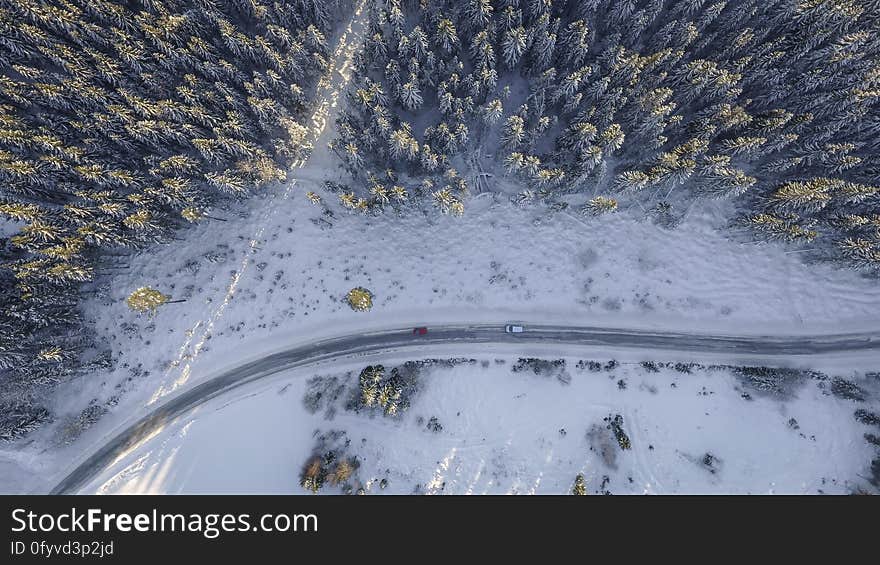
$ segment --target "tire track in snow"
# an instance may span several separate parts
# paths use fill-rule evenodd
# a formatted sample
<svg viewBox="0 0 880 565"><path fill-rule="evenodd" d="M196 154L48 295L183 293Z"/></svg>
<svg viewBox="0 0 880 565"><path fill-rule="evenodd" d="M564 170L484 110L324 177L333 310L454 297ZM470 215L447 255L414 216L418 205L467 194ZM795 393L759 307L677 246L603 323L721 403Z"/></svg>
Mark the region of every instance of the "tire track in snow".
<svg viewBox="0 0 880 565"><path fill-rule="evenodd" d="M192 365L213 335L215 325L222 317L238 289L239 283L255 255L259 252L264 239L278 234L265 235L266 227L277 213L284 208L283 202L289 199L298 179L294 178L285 184L281 193L269 195L261 210L258 230L249 238L239 266L232 273L218 306L214 307L187 332L187 338L181 346L177 358L172 363L149 401L150 406L185 385L190 378ZM366 0L360 0L356 5L350 21L343 30L331 55L329 65L318 81L313 114L307 118L309 125L306 139L313 149L324 150L326 139L333 127L326 127L334 124L339 110L339 97L351 79L352 58L361 45L366 25L367 14L365 10ZM306 159L294 163L294 169L304 168L310 160Z"/></svg>

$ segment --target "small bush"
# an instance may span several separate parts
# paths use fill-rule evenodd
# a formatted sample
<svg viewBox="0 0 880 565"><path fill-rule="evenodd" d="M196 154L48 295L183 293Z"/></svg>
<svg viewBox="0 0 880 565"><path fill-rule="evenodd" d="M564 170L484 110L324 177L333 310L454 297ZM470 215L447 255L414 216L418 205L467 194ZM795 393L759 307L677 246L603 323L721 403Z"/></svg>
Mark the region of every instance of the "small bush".
<svg viewBox="0 0 880 565"><path fill-rule="evenodd" d="M578 496L586 495L587 493L585 481L583 474L578 474L575 479L574 485L573 485L571 493L573 495L580 495Z"/></svg>
<svg viewBox="0 0 880 565"><path fill-rule="evenodd" d="M571 378L566 369L566 363L564 359L549 360L534 358L519 358L512 368L513 373L527 371L531 371L536 375L540 375L548 377L555 377L564 384L570 384Z"/></svg>
<svg viewBox="0 0 880 565"><path fill-rule="evenodd" d="M314 414L321 410L325 410L325 417L331 418L335 410L335 403L342 394L345 389L345 384L338 378L334 376L316 376L311 378L307 382L307 389L303 397L303 403L306 409L309 413Z"/></svg>
<svg viewBox="0 0 880 565"><path fill-rule="evenodd" d="M48 410L40 406L36 406L25 404L5 404L0 407L0 441L12 441L36 429L41 425L52 418Z"/></svg>
<svg viewBox="0 0 880 565"><path fill-rule="evenodd" d="M757 392L781 398L786 398L791 396L793 389L800 384L809 376L814 374L799 370L783 368L753 367L726 367L740 378L744 385Z"/></svg>
<svg viewBox="0 0 880 565"><path fill-rule="evenodd" d="M880 416L874 413L868 411L864 409L857 409L854 414L856 420L862 423L867 425L871 425L880 426Z"/></svg>
<svg viewBox="0 0 880 565"><path fill-rule="evenodd" d="M608 423L607 428L612 431L619 446L622 450L631 450L631 443L629 438L623 429L623 418L619 414L612 417L610 415L603 420Z"/></svg>
<svg viewBox="0 0 880 565"><path fill-rule="evenodd" d="M300 483L303 488L316 494L322 487L325 481L326 473L320 457L312 456L307 462L302 471L300 479Z"/></svg>
<svg viewBox="0 0 880 565"><path fill-rule="evenodd" d="M350 443L343 431L331 431L318 436L312 455L306 461L300 473L300 485L306 490L316 493L327 485L334 486L340 486L343 492L351 491L350 481L355 480L355 473L359 466L358 460L354 457L346 455L346 451Z"/></svg>
<svg viewBox="0 0 880 565"><path fill-rule="evenodd" d="M362 287L355 287L348 292L346 296L346 301L353 310L358 311L368 311L372 308L374 296L370 290Z"/></svg>
<svg viewBox="0 0 880 565"><path fill-rule="evenodd" d="M363 369L359 376L359 385L355 395L346 407L351 410L370 409L381 409L386 416L395 416L409 407L411 399L418 389L418 377L423 367L430 364L439 360L409 361L400 366L392 368L389 373L383 365L368 366ZM449 366L455 365L457 360L448 360Z"/></svg>
<svg viewBox="0 0 880 565"><path fill-rule="evenodd" d="M700 461L702 466L712 474L716 474L720 463L720 461L717 457L712 454L707 452L703 456Z"/></svg>
<svg viewBox="0 0 880 565"><path fill-rule="evenodd" d="M426 425L427 429L435 433L438 433L442 431L443 427L440 423L437 417L431 417Z"/></svg>
<svg viewBox="0 0 880 565"><path fill-rule="evenodd" d="M576 366L579 370L587 369L592 372L599 372L602 368L602 364L596 361L588 360L580 360Z"/></svg>
<svg viewBox="0 0 880 565"><path fill-rule="evenodd" d="M866 397L865 392L856 384L839 377L835 377L831 383L831 391L833 395L847 400L864 401Z"/></svg>

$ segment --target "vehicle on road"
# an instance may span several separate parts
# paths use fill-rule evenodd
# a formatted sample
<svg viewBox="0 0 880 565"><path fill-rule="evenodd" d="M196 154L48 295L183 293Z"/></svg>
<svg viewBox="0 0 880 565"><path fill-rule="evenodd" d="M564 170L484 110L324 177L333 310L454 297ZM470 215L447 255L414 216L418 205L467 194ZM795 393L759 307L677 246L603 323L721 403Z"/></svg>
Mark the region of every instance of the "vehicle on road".
<svg viewBox="0 0 880 565"><path fill-rule="evenodd" d="M412 334L415 335L425 335L428 331L426 327L417 327L412 330Z"/></svg>
<svg viewBox="0 0 880 565"><path fill-rule="evenodd" d="M505 332L508 333L522 333L524 329L522 325L511 324L507 324L506 326L505 324Z"/></svg>

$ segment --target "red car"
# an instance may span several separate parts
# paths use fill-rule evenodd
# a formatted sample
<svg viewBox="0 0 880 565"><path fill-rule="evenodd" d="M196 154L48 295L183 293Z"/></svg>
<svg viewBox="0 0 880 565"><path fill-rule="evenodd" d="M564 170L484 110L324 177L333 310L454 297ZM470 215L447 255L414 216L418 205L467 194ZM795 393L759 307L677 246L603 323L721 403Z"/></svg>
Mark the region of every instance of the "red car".
<svg viewBox="0 0 880 565"><path fill-rule="evenodd" d="M415 335L425 335L428 331L426 327L418 327L413 329L412 334Z"/></svg>

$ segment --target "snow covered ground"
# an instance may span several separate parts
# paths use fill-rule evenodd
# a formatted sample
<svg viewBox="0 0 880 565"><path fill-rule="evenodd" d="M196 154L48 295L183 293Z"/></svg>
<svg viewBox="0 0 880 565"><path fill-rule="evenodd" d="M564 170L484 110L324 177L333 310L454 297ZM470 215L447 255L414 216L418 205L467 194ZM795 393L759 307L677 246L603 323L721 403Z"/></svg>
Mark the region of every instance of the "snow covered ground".
<svg viewBox="0 0 880 565"><path fill-rule="evenodd" d="M589 493L847 493L866 486L865 476L873 451L862 435L869 428L853 419L853 411L864 404L830 395L828 381L807 380L795 386L789 400L760 394L726 369L695 369L690 374L663 367L654 373L637 364L622 364L612 370L577 368L577 359L567 359L563 377L511 371L517 358L478 357L476 363L424 369L411 407L398 418L344 409L361 366L344 367L334 375L322 374L320 384L345 383L348 389L332 402L327 393L313 414L304 407L303 395L322 386L308 383L309 372L289 373L236 393L234 399L220 398L169 424L158 436L126 455L94 480L85 492L112 493L303 493L298 474L311 453L318 435L337 430L350 442L345 456L356 456L361 465L351 483L371 493L491 494L516 493L564 494L570 491L576 474L583 473ZM632 449L621 450L603 418L620 414ZM340 493L340 486L325 486L323 492Z"/></svg>
<svg viewBox="0 0 880 565"><path fill-rule="evenodd" d="M30 445L11 447L5 457L9 477L21 475L27 490L45 490L66 466L103 440L110 430L150 409L163 398L229 367L293 343L310 341L320 336L393 325L422 325L441 320L470 322L520 319L603 326L623 326L734 333L834 333L874 327L880 313L880 288L874 281L824 265L808 265L781 246L741 244L723 230L712 207L693 211L685 222L672 231L624 214L586 220L537 208L521 209L487 195L474 200L463 218L441 217L416 211L404 216L363 217L338 212L329 225L313 222L322 212L307 202L303 192L317 186L303 179L254 202L254 208L238 217L194 227L185 249L166 245L135 256L130 269L116 277L105 296L90 305L94 326L118 359L115 370L88 376L62 386L53 407L59 421L30 438ZM148 284L186 303L166 305L152 319L129 311L123 300L132 290ZM354 286L364 286L375 292L374 308L368 313L353 312L341 299ZM80 414L91 406L109 410L92 429ZM20 481L10 479L13 492L22 488ZM871 360L862 369L876 368Z"/></svg>
<svg viewBox="0 0 880 565"><path fill-rule="evenodd" d="M468 200L464 218L453 218L417 208L376 217L352 215L342 210L322 188L324 179L342 180L342 174L326 146L350 71L350 58L363 33L363 12L358 12L336 49L332 71L320 87L319 108L312 120L317 150L304 167L290 171L291 180L231 209L211 213L228 221L208 221L185 232L185 241L140 252L85 308L104 348L114 351L115 369L102 374L88 375L60 387L52 408L58 420L51 426L0 452L0 491L43 491L75 460L92 450L117 426L148 411L165 398L226 368L291 343L381 326L451 321L546 320L573 324L702 330L723 333L835 333L875 327L880 314L880 285L853 272L827 265L807 264L782 245L742 243L727 229L725 203L701 203L677 227L668 230L627 210L599 218L585 218L536 206L518 209L503 196L486 193ZM448 379L451 393L438 396L450 405L498 397L498 415L511 407L490 374L474 381L484 388L467 392L452 373ZM152 318L130 312L123 299L134 290L147 284L186 302L166 305ZM376 295L370 313L353 312L341 299L354 286L365 286ZM275 430L308 422L308 415L266 410L280 418ZM579 409L603 405L602 389L586 390ZM564 474L541 482L551 491L570 481L573 467L562 466ZM322 195L333 213L330 217L304 197L310 189ZM664 423L670 433L694 422ZM292 481L291 468L279 466L279 474ZM264 488L290 489L270 480ZM554 412L536 402L530 409ZM198 449L193 440L178 450ZM195 437L201 425L195 423L188 437ZM522 421L510 429L528 428ZM827 441L845 442L848 435Z"/></svg>
<svg viewBox="0 0 880 565"><path fill-rule="evenodd" d="M872 327L880 315L880 287L873 281L823 265L806 265L780 247L744 245L725 237L706 215L695 214L673 231L622 215L586 221L560 213L549 218L539 209L522 209L486 198L477 200L463 218L425 216L416 211L406 216L363 217L338 214L331 227L310 221L321 214L302 197L309 183L299 182L289 187L290 193L270 195L260 204L273 214L268 218L259 215L196 227L192 245L184 250L169 245L137 256L128 272L118 275L105 299L93 305L94 325L120 359L101 390L84 380L79 395L73 386L63 401L82 405L95 396L109 398L130 380L147 383L151 402L224 368L291 342L308 341L319 335L346 333L362 327L428 323L439 319L469 322L523 318L589 325L671 328L726 333L834 333ZM124 299L135 288L148 284L187 302L163 307L153 319L136 315L127 309ZM365 286L375 293L374 308L368 313L353 312L341 299L354 286Z"/></svg>

